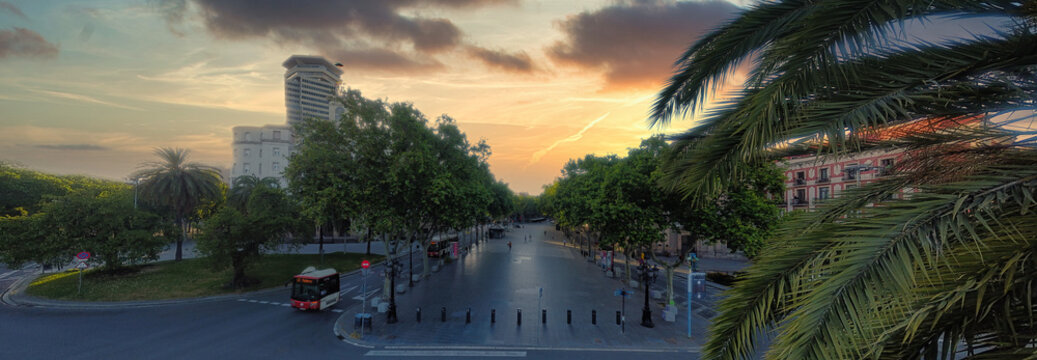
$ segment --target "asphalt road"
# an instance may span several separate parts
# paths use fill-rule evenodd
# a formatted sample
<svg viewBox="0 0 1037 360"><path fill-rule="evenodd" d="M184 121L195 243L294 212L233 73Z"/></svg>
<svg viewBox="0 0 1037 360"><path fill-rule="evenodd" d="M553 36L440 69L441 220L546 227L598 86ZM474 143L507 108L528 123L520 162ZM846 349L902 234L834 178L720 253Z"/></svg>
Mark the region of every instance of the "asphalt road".
<svg viewBox="0 0 1037 360"><path fill-rule="evenodd" d="M539 359L627 359L646 356L653 359L688 359L693 354L635 350L573 351L564 349L540 350L533 348L467 349L463 347L387 347L371 348L357 347L341 341L333 334L333 325L344 309L353 306L362 299L360 274L344 276L341 283L343 302L326 312L300 312L285 305L289 302L288 289L259 293L220 301L139 308L101 310L77 310L0 306L0 359L217 359L238 358L261 359L308 358L316 359L347 358L417 358L440 359L509 357ZM381 279L373 276L368 279L368 298L380 293ZM21 271L0 268L0 276L9 273L8 277L23 275ZM473 298L484 294L472 293Z"/></svg>

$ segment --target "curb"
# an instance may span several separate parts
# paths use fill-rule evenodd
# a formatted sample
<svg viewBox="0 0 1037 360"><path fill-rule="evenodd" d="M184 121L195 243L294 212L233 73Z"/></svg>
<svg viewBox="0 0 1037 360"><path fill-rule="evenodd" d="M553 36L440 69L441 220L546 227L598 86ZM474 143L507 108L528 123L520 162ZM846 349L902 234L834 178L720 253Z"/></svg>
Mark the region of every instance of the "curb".
<svg viewBox="0 0 1037 360"><path fill-rule="evenodd" d="M242 293L236 293L210 296L206 297L141 301L113 302L88 302L74 301L52 300L35 297L24 293L30 282L38 276L29 275L24 277L13 284L0 298L0 303L9 306L63 309L90 310L137 308L155 307L185 304L194 304L235 299L245 296L259 295L279 291L283 291L283 287L274 287ZM361 269L357 269L349 272L340 274L339 278L360 273ZM378 265L385 262L380 261L372 265Z"/></svg>

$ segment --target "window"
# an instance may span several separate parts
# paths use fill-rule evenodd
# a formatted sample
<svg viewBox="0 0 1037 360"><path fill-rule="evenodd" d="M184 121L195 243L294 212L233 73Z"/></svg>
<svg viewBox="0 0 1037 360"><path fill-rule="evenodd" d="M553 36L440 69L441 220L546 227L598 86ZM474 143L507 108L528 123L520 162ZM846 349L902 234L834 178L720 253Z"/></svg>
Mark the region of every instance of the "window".
<svg viewBox="0 0 1037 360"><path fill-rule="evenodd" d="M829 182L829 175L828 168L823 168L819 170L819 182Z"/></svg>
<svg viewBox="0 0 1037 360"><path fill-rule="evenodd" d="M281 138L281 132L279 131L273 131L273 139L276 140L280 140ZM276 153L275 154L276 156Z"/></svg>
<svg viewBox="0 0 1037 360"><path fill-rule="evenodd" d="M243 163L243 174L247 174L250 173L250 163Z"/></svg>
<svg viewBox="0 0 1037 360"><path fill-rule="evenodd" d="M273 147L272 150L273 156L280 156L280 149L277 147Z"/></svg>
<svg viewBox="0 0 1037 360"><path fill-rule="evenodd" d="M243 153L245 157L249 157L251 154L251 150L249 148L245 148L244 150L243 148Z"/></svg>
<svg viewBox="0 0 1037 360"><path fill-rule="evenodd" d="M894 159L892 158L888 158L886 159L882 159L880 163L881 164L880 175L883 176L887 175L891 172L894 165Z"/></svg>
<svg viewBox="0 0 1037 360"><path fill-rule="evenodd" d="M798 189L795 194L796 194L793 200L793 205L807 205L805 189Z"/></svg>
<svg viewBox="0 0 1037 360"><path fill-rule="evenodd" d="M258 157L261 158L262 158L262 148L260 148L258 153Z"/></svg>
<svg viewBox="0 0 1037 360"><path fill-rule="evenodd" d="M857 174L858 170L857 168L858 164L854 163L852 164L848 164L844 170L845 174L846 172L845 179L848 180L854 180L857 178Z"/></svg>
<svg viewBox="0 0 1037 360"><path fill-rule="evenodd" d="M262 163L259 163L258 170L258 175L261 176L262 176Z"/></svg>
<svg viewBox="0 0 1037 360"><path fill-rule="evenodd" d="M276 172L280 170L280 166L279 162L273 162L272 167L273 165L273 171Z"/></svg>
<svg viewBox="0 0 1037 360"><path fill-rule="evenodd" d="M801 171L797 172L794 181L795 185L805 185L806 183L805 177L805 173Z"/></svg>
<svg viewBox="0 0 1037 360"><path fill-rule="evenodd" d="M829 197L829 189L827 186L825 187L818 188L818 198L822 200L828 199Z"/></svg>
<svg viewBox="0 0 1037 360"><path fill-rule="evenodd" d="M244 137L245 141L252 141L252 136L251 132L245 132Z"/></svg>

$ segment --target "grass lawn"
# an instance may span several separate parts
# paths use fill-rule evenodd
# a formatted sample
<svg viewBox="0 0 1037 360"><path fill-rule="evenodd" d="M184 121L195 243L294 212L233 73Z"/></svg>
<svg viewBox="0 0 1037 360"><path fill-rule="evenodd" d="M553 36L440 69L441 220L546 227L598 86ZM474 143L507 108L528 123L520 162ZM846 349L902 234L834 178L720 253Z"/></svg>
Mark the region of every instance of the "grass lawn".
<svg viewBox="0 0 1037 360"><path fill-rule="evenodd" d="M325 253L325 266L317 266L320 257L315 254L270 254L265 256L246 270L246 275L260 281L257 285L238 290L224 288L232 279L232 269L213 270L212 263L207 259L185 259L180 262L166 261L140 266L135 272L115 275L105 274L92 270L83 272L83 287L81 295L77 295L78 271L45 275L35 280L27 289L27 294L39 297L60 300L91 301L117 301L150 300L199 297L223 294L252 291L267 288L282 286L307 266L314 266L319 269L330 267L342 272L348 272L359 268L361 259L366 258L373 263L382 261L382 256L358 254Z"/></svg>

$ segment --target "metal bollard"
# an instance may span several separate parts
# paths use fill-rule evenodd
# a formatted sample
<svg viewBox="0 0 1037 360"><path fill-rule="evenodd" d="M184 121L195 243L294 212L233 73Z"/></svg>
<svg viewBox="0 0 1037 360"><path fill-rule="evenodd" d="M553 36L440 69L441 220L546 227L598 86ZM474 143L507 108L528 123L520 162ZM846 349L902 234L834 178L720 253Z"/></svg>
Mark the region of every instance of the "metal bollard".
<svg viewBox="0 0 1037 360"><path fill-rule="evenodd" d="M616 325L621 325L621 313L620 311L616 311Z"/></svg>
<svg viewBox="0 0 1037 360"><path fill-rule="evenodd" d="M521 309L517 309L517 325L521 325L522 316Z"/></svg>
<svg viewBox="0 0 1037 360"><path fill-rule="evenodd" d="M446 309L447 308L443 307L441 309L441 322L445 322L446 320Z"/></svg>
<svg viewBox="0 0 1037 360"><path fill-rule="evenodd" d="M491 324L495 323L495 309L491 309Z"/></svg>
<svg viewBox="0 0 1037 360"><path fill-rule="evenodd" d="M572 320L572 314L571 310L568 310L566 311L567 315L567 324L570 324L571 326Z"/></svg>
<svg viewBox="0 0 1037 360"><path fill-rule="evenodd" d="M417 307L416 314L416 320L419 324L421 321L421 308L419 307Z"/></svg>
<svg viewBox="0 0 1037 360"><path fill-rule="evenodd" d="M596 310L592 310L591 317L591 319L592 325L596 325Z"/></svg>
<svg viewBox="0 0 1037 360"><path fill-rule="evenodd" d="M466 311L466 324L469 323L471 323L471 310L469 307Z"/></svg>
<svg viewBox="0 0 1037 360"><path fill-rule="evenodd" d="M542 312L542 323L545 324L546 324L547 315L546 314L546 309L543 309Z"/></svg>

